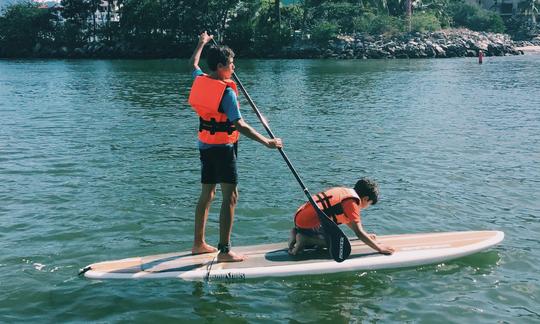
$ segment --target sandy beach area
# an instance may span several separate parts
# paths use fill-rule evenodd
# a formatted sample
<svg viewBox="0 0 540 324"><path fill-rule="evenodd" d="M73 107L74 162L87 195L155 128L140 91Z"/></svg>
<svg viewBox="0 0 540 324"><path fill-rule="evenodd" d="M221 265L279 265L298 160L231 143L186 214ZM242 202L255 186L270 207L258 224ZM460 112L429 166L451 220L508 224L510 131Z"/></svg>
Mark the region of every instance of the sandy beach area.
<svg viewBox="0 0 540 324"><path fill-rule="evenodd" d="M540 46L526 46L522 47L516 47L517 50L521 50L522 51L526 54L540 54Z"/></svg>

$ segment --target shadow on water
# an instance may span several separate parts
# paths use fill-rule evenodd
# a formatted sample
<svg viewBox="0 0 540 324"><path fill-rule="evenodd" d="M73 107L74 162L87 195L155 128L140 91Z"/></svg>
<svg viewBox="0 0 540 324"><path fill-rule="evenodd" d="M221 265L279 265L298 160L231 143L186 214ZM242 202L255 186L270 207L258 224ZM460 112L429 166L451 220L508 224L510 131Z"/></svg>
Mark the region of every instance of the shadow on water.
<svg viewBox="0 0 540 324"><path fill-rule="evenodd" d="M193 306L193 313L208 322L212 323L217 321L221 323L225 320L225 322L244 323L248 323L248 322L241 313L240 309L237 305L237 300L231 293L226 284L217 284L212 286L206 283L197 282L193 284L193 289L192 296L197 299L197 303Z"/></svg>
<svg viewBox="0 0 540 324"><path fill-rule="evenodd" d="M368 273L364 272L360 273L336 274L332 274L319 276L307 277L291 285L291 292L288 296L288 303L293 307L297 307L298 313L295 317L310 320L321 319L330 321L334 320L338 322L348 322L353 317L362 317L366 316L370 313L379 313L383 310L377 304L377 299L388 293L388 291L395 290L392 286L392 276L385 273L375 271Z"/></svg>
<svg viewBox="0 0 540 324"><path fill-rule="evenodd" d="M242 305L241 297L237 296L238 286L247 286L243 290L251 291L276 296L271 305L264 307L279 309L279 312L270 317L274 320L288 320L292 323L297 323L309 321L327 321L335 323L347 323L350 319L358 316L359 306L361 313L365 314L383 312L376 304L376 300L386 293L391 287L392 278L385 274L372 273L368 274L364 273L332 274L317 276L294 277L294 280L281 280L277 278L250 280L242 284L238 283L210 282L205 283L199 282L193 284L192 296L198 300L197 304L193 306L193 312L206 321L212 322L220 319L245 321L245 316L239 312L245 311L245 307L255 307L254 313L262 313L266 311L257 307L258 301L252 301L250 306Z"/></svg>

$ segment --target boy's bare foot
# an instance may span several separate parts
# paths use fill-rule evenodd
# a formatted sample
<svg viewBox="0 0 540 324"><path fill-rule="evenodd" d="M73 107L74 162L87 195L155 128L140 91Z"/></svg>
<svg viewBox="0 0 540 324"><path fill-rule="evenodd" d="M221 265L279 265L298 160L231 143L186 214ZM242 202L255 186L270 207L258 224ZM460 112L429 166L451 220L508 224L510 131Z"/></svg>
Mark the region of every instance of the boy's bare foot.
<svg viewBox="0 0 540 324"><path fill-rule="evenodd" d="M296 255L304 250L304 245L305 247L307 239L304 235L297 233L296 232L295 238L295 242L293 246L289 248L289 254L292 255Z"/></svg>
<svg viewBox="0 0 540 324"><path fill-rule="evenodd" d="M192 249L192 254L194 255L199 254L216 252L218 251L217 248L214 247L205 243L201 244L203 245L193 246Z"/></svg>
<svg viewBox="0 0 540 324"><path fill-rule="evenodd" d="M231 251L230 251L226 253L224 252L220 252L217 257L217 261L220 262L240 262L245 260L246 258L244 255L238 254Z"/></svg>
<svg viewBox="0 0 540 324"><path fill-rule="evenodd" d="M290 234L290 236L288 242L288 249L290 252L296 243L296 238L297 232L296 228L292 228Z"/></svg>

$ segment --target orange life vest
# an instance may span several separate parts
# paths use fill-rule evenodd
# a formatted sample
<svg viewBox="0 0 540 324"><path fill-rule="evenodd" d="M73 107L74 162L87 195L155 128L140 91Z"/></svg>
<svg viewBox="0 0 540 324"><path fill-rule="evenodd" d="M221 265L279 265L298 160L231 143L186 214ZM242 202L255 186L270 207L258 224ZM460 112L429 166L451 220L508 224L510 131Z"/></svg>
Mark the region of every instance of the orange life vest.
<svg viewBox="0 0 540 324"><path fill-rule="evenodd" d="M201 142L208 144L232 144L238 141L239 133L232 122L227 119L227 116L220 107L221 100L227 87L232 88L238 96L237 86L234 81L230 80L223 81L211 78L207 75L200 75L195 78L189 97L188 102L199 116L200 123L199 126L199 133L198 137Z"/></svg>
<svg viewBox="0 0 540 324"><path fill-rule="evenodd" d="M336 224L349 223L350 221L344 214L342 203L345 199L355 199L360 204L360 198L354 189L342 187L334 187L312 196L315 201L322 211L333 220ZM309 202L307 202L298 209L296 213L297 214L305 208L313 208ZM314 210L315 217L317 217Z"/></svg>

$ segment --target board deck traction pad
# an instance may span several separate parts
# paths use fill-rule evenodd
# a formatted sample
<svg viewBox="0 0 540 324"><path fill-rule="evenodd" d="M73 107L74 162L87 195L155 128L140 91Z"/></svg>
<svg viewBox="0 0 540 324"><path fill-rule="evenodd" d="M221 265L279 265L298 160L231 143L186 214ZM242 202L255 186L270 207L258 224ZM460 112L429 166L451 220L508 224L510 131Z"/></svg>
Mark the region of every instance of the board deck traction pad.
<svg viewBox="0 0 540 324"><path fill-rule="evenodd" d="M217 262L217 253L193 255L188 251L162 254L94 263L80 270L86 278L99 279L138 279L177 278L188 280L233 280L263 277L279 277L312 274L318 274L409 267L443 262L479 252L500 243L504 238L504 233L499 231L466 231L462 232L449 232L391 235L377 237L377 242L394 247L396 251L391 255L381 255L357 239L351 240L352 252L348 259L338 264L331 259L326 250L307 250L297 256L290 256L287 252L287 243L278 243L235 247L233 251L246 255L247 259L241 262Z"/></svg>

